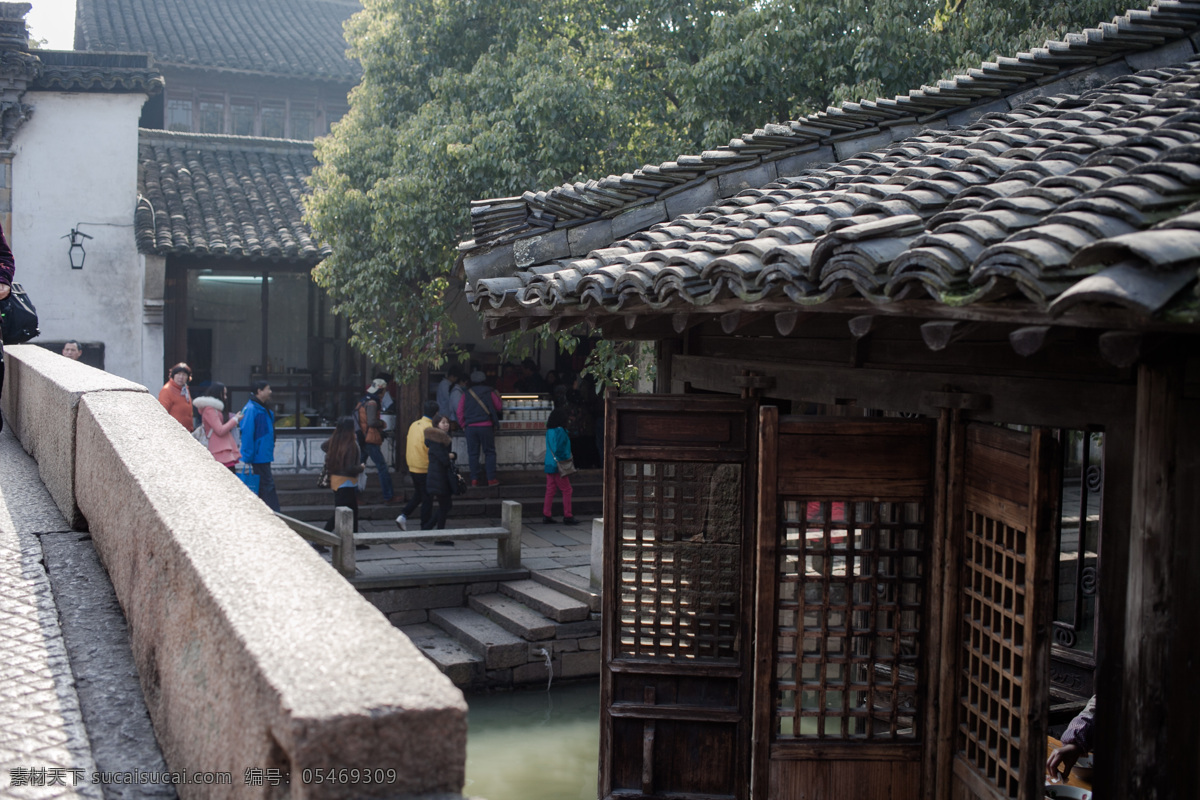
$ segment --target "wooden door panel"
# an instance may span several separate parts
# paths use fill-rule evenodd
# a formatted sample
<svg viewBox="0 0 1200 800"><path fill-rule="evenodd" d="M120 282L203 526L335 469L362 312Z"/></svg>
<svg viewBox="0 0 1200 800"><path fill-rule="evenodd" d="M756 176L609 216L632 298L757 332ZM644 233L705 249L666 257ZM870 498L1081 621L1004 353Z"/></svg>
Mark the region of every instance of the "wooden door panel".
<svg viewBox="0 0 1200 800"><path fill-rule="evenodd" d="M609 396L605 478L605 556L601 708L601 797L686 797L739 800L747 796L751 651L749 610L753 597L755 403L725 397Z"/></svg>
<svg viewBox="0 0 1200 800"><path fill-rule="evenodd" d="M922 714L929 660L925 644L931 588L928 567L934 537L933 484L936 426L928 420L849 420L842 418L776 418L768 407L760 420L760 511L755 700L755 799L873 797L915 800L920 794L927 723Z"/></svg>
<svg viewBox="0 0 1200 800"><path fill-rule="evenodd" d="M960 512L962 545L957 638L957 714L953 769L954 795L996 800L1034 800L1042 795L1042 766L1045 756L1048 665L1053 594L1052 571L1056 548L1054 521L1057 515L1058 459L1051 433L1040 428L1028 433L971 423L954 431L964 439L963 506Z"/></svg>

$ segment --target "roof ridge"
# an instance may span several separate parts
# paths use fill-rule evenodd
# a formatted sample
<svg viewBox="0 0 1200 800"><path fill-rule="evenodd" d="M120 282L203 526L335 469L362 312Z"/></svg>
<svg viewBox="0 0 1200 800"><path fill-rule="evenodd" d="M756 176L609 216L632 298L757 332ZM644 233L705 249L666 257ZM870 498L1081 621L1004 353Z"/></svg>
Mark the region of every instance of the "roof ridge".
<svg viewBox="0 0 1200 800"><path fill-rule="evenodd" d="M596 179L607 191L590 188L588 183L566 183L546 190L525 192L520 201L525 205L525 220L514 219L512 198L472 202L472 240L460 244L461 251L486 248L616 215L700 187L708 177L739 169L754 169L789 156L820 150L850 139L868 137L864 149L870 150L903 137L892 134L959 114L972 112L1040 88L1049 93L1057 91L1051 84L1115 61L1130 53L1162 47L1184 39L1200 25L1200 3L1196 0L1158 0L1146 9L1131 9L1110 21L1006 58L982 62L979 67L890 98L848 101L798 119L768 124L698 156L684 155L658 165L646 165L630 173ZM693 176L684 184L668 173L684 165ZM649 224L662 220L645 213ZM636 196L637 200L623 200L619 194Z"/></svg>
<svg viewBox="0 0 1200 800"><path fill-rule="evenodd" d="M161 143L165 145L177 145L190 142L199 145L220 145L243 151L250 149L266 151L286 151L293 152L303 150L311 153L314 149L314 142L309 140L281 139L226 134L186 132L147 128L139 128L139 143Z"/></svg>

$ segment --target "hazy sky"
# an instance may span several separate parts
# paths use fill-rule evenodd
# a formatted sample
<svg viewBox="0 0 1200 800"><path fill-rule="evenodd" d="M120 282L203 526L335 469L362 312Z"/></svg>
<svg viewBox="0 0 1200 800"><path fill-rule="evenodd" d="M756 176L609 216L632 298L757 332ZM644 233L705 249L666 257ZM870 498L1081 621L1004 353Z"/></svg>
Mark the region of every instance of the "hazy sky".
<svg viewBox="0 0 1200 800"><path fill-rule="evenodd" d="M25 19L33 40L47 39L47 48L68 50L73 48L74 30L75 0L26 0L32 3L32 8Z"/></svg>

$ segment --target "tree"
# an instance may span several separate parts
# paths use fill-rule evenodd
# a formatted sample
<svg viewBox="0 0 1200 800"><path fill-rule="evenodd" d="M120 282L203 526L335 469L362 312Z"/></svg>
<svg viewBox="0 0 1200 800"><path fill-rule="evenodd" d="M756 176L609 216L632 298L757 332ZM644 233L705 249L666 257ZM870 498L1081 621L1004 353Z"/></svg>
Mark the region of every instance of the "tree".
<svg viewBox="0 0 1200 800"><path fill-rule="evenodd" d="M771 121L789 120L841 101L899 94L997 55L1008 55L1123 13L1128 0L821 0L364 0L364 8L346 24L351 53L363 66L363 80L350 96L350 111L317 146L308 221L333 252L313 273L351 324L352 344L405 379L424 363L440 363L451 324L446 314L457 242L470 236L469 201L504 196L608 174L710 148Z"/></svg>

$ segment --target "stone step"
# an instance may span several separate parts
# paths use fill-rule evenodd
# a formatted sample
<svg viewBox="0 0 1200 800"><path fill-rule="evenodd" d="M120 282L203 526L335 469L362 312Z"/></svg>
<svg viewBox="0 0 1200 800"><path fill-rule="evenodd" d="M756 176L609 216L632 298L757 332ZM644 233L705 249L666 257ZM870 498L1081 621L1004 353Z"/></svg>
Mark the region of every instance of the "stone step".
<svg viewBox="0 0 1200 800"><path fill-rule="evenodd" d="M515 600L497 593L469 596L469 607L493 621L508 631L519 636L528 641L539 641L552 639L556 636L557 626L553 621Z"/></svg>
<svg viewBox="0 0 1200 800"><path fill-rule="evenodd" d="M444 608L429 610L430 620L471 651L483 657L485 666L489 670L510 668L529 662L529 643L501 627L496 623L475 611L468 608Z"/></svg>
<svg viewBox="0 0 1200 800"><path fill-rule="evenodd" d="M463 687L477 683L484 675L484 659L470 651L444 631L435 625L427 623L401 626L400 630L445 674L458 686Z"/></svg>
<svg viewBox="0 0 1200 800"><path fill-rule="evenodd" d="M568 568L533 571L530 577L535 581L583 603L587 604L590 611L598 614L601 610L601 596L599 587L593 588L589 578Z"/></svg>
<svg viewBox="0 0 1200 800"><path fill-rule="evenodd" d="M589 606L563 593L530 579L500 583L499 588L500 592L519 601L552 620L561 623L578 622L588 620L590 615Z"/></svg>

